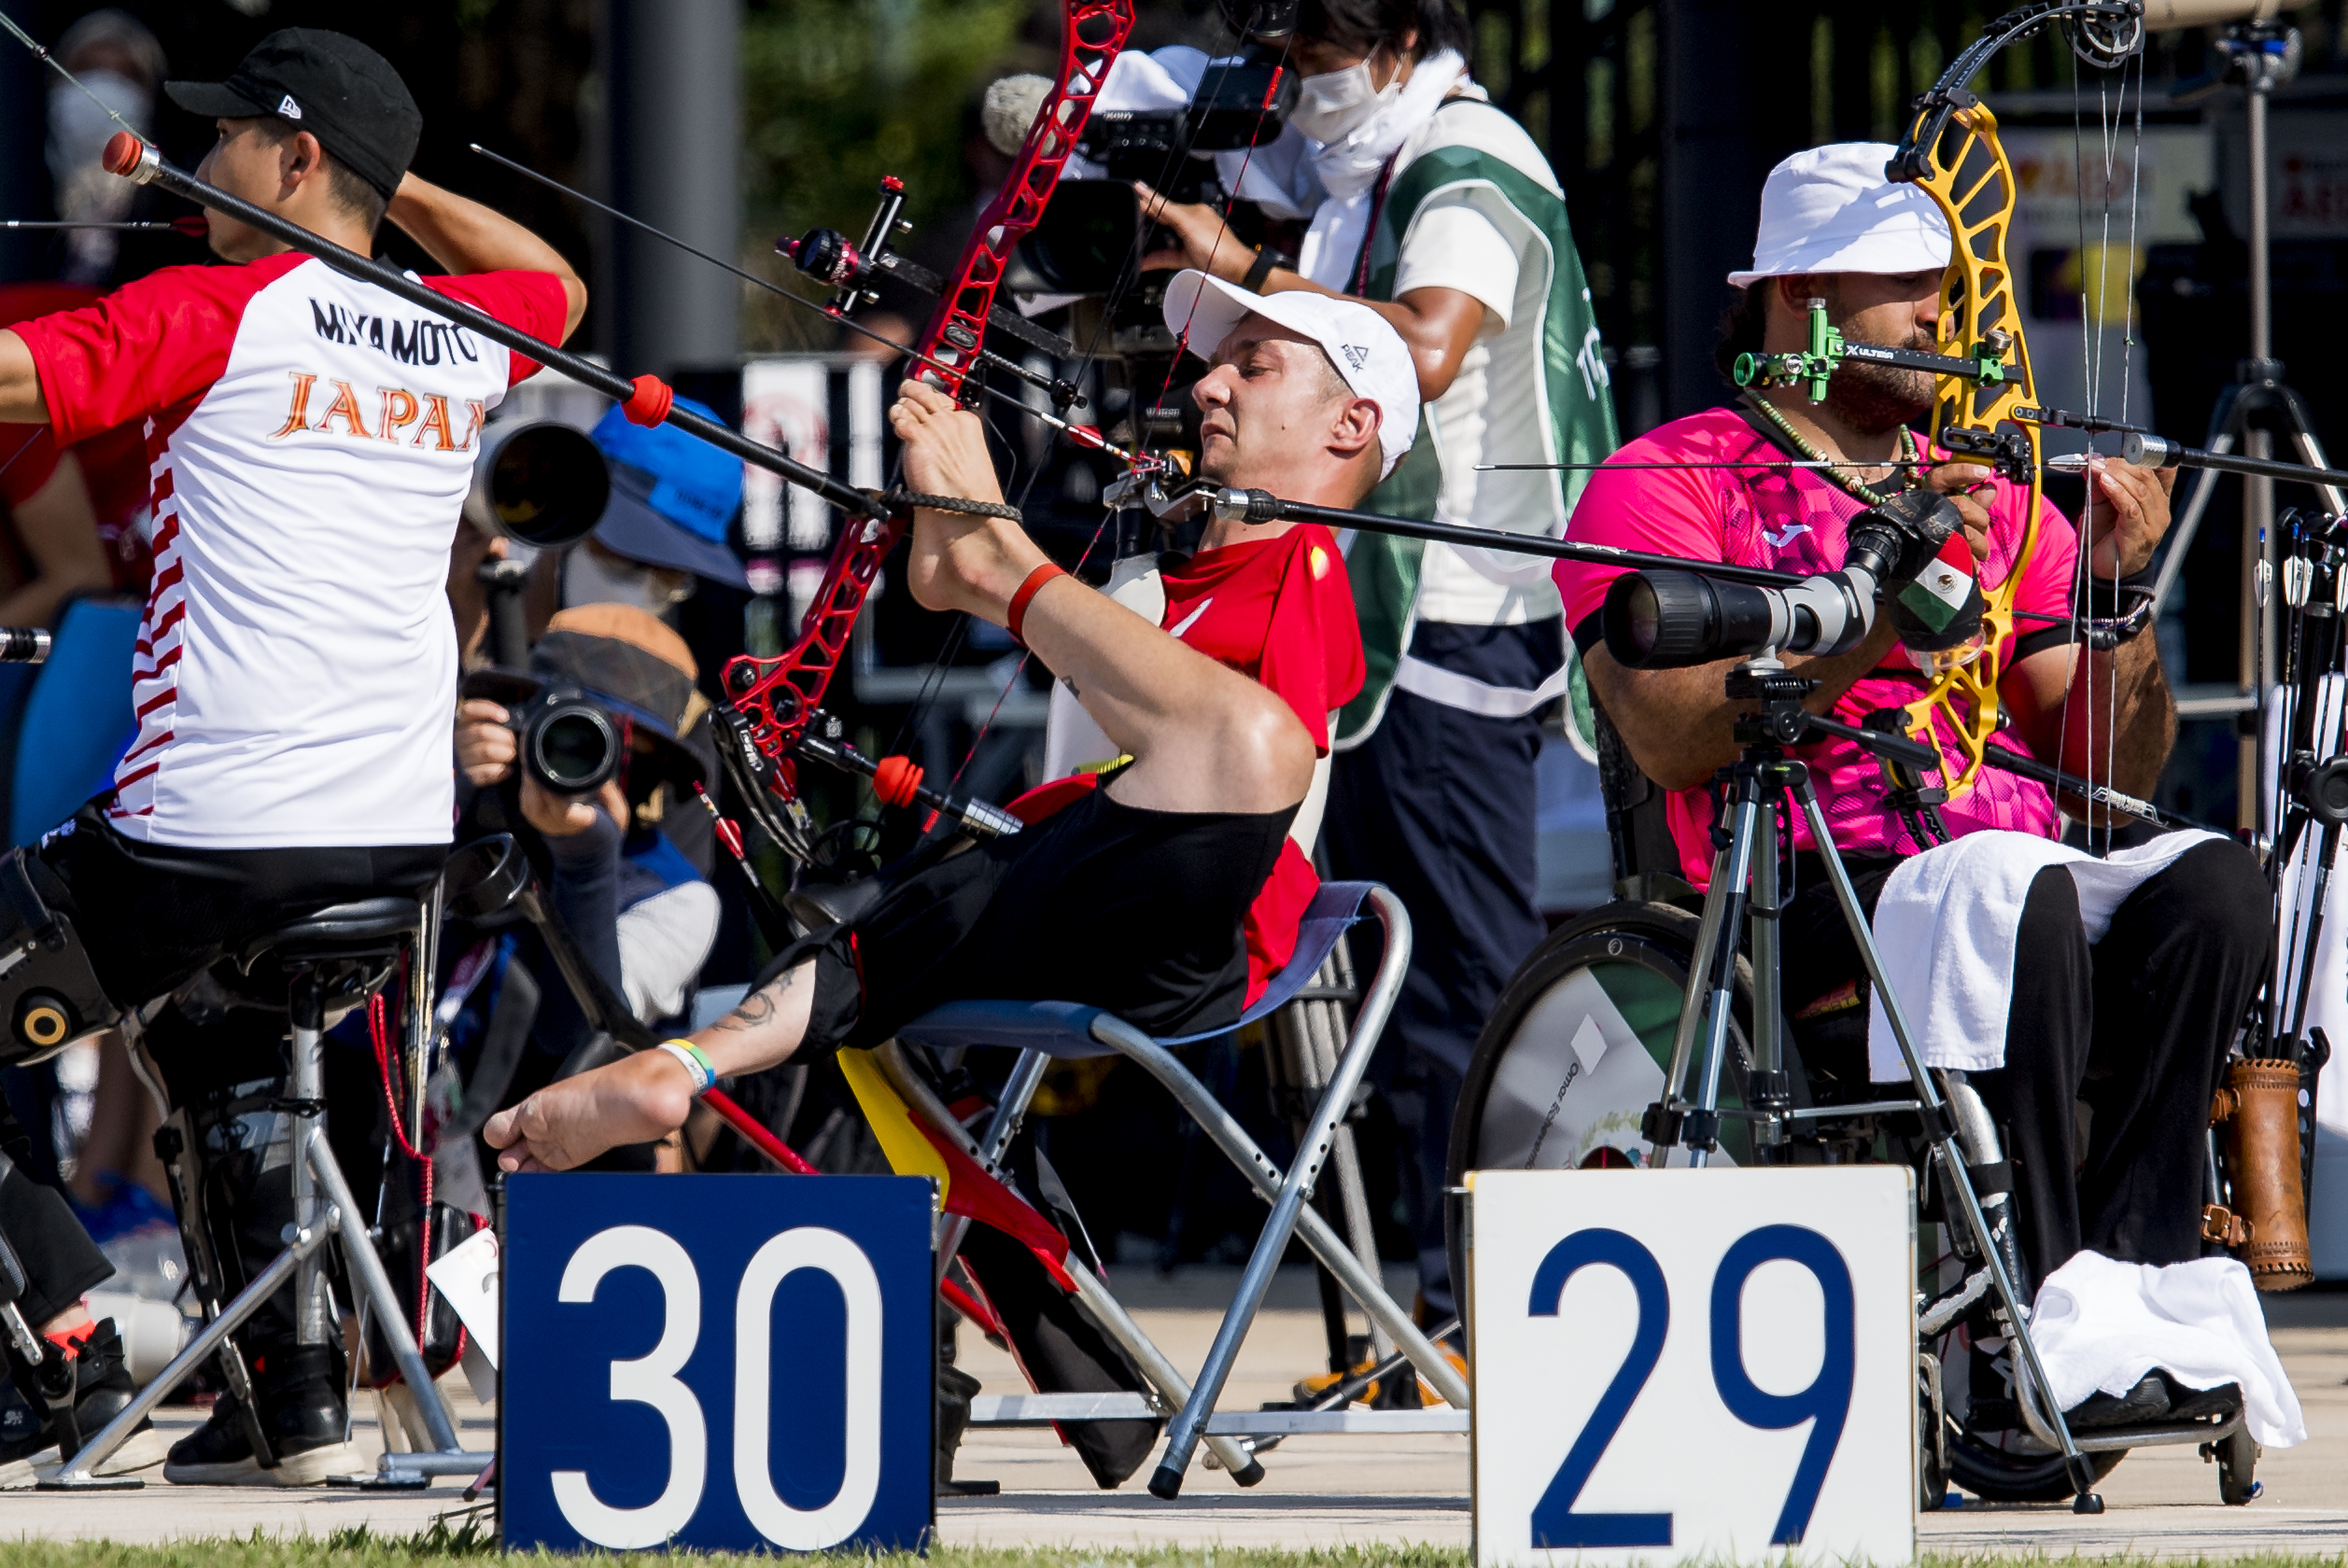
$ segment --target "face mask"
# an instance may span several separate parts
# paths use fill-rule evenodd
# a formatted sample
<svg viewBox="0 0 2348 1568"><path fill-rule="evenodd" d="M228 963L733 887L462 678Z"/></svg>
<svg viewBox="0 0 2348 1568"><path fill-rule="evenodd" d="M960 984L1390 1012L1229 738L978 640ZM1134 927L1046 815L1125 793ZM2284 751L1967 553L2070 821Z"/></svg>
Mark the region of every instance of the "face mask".
<svg viewBox="0 0 2348 1568"><path fill-rule="evenodd" d="M1399 77L1382 91L1374 88L1368 60L1348 67L1302 78L1297 104L1288 119L1307 138L1326 144L1339 142L1367 122L1398 95L1401 85Z"/></svg>
<svg viewBox="0 0 2348 1568"><path fill-rule="evenodd" d="M680 574L663 572L621 560L610 559L583 546L571 551L563 563L562 595L566 607L600 603L616 603L635 606L657 616L665 616L675 605L691 595L694 581L686 576L679 586Z"/></svg>
<svg viewBox="0 0 2348 1568"><path fill-rule="evenodd" d="M49 96L46 157L54 180L64 183L84 168L98 171L103 147L118 127L100 105L67 83L58 82ZM82 80L93 95L136 128L148 125L153 101L145 86L115 72L100 68L83 74ZM129 182L115 181L127 189Z"/></svg>

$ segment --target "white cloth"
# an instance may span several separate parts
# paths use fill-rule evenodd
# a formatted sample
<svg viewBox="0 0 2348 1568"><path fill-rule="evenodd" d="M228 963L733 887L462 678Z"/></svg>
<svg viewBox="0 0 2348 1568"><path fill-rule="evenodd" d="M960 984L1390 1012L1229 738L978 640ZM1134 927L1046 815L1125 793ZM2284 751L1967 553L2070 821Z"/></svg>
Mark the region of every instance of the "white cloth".
<svg viewBox="0 0 2348 1568"><path fill-rule="evenodd" d="M1793 154L1774 168L1765 182L1753 266L1728 274L1729 285L1743 287L1764 277L1843 272L1887 274L1938 271L1947 265L1952 245L1945 216L1921 186L1890 181L1884 168L1897 149L1888 143L1835 143Z"/></svg>
<svg viewBox="0 0 2348 1568"><path fill-rule="evenodd" d="M2197 1391L2234 1382L2242 1391L2248 1431L2265 1448L2295 1447L2307 1437L2300 1406L2270 1340L2249 1270L2233 1258L2206 1258L2162 1267L2122 1263L2090 1251L2081 1251L2042 1282L2032 1318L2032 1336L2057 1407L2070 1409L2097 1391L2122 1396L2155 1367Z"/></svg>
<svg viewBox="0 0 2348 1568"><path fill-rule="evenodd" d="M1371 119L1339 143L1308 145L1310 164L1328 198L1313 214L1311 227L1300 248L1299 271L1309 279L1331 289L1348 290L1354 263L1368 232L1379 175L1409 139L1425 129L1442 101L1456 89L1471 88L1465 61L1454 50L1442 50L1418 61L1400 93Z"/></svg>
<svg viewBox="0 0 2348 1568"><path fill-rule="evenodd" d="M631 905L618 916L618 934L625 994L631 1010L644 1024L681 1015L718 932L720 898L710 883L696 880L679 883Z"/></svg>
<svg viewBox="0 0 2348 1568"><path fill-rule="evenodd" d="M1958 1071L1993 1071L2003 1065L2020 916L2033 878L2048 865L2064 865L2075 882L2083 925L2090 944L2102 940L2117 907L2138 885L2200 843L2219 841L2214 833L2173 833L2101 860L2032 834L1992 830L1966 834L1905 861L1886 881L1871 926L1888 980L1898 997L1925 1066ZM1908 1077L1879 996L1871 997L1868 1042L1871 1076L1880 1083Z"/></svg>

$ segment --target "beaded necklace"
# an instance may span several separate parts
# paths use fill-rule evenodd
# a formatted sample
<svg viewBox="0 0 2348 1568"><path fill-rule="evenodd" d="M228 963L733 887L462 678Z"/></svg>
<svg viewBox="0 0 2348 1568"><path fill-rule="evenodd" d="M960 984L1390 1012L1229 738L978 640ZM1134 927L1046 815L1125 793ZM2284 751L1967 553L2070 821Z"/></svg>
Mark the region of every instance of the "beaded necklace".
<svg viewBox="0 0 2348 1568"><path fill-rule="evenodd" d="M1770 423L1803 457L1821 463L1836 462L1803 436L1770 402L1749 392L1743 394L1743 401ZM1843 473L1839 468L1830 467L1815 470L1850 496L1871 505L1881 505L1889 498L1889 495ZM1919 456L1912 431L1904 427L1899 433L1899 455L1893 465L1901 474L1913 476L1912 465ZM1887 465L1851 463L1851 469ZM1899 489L1911 488L1914 483L1912 476Z"/></svg>

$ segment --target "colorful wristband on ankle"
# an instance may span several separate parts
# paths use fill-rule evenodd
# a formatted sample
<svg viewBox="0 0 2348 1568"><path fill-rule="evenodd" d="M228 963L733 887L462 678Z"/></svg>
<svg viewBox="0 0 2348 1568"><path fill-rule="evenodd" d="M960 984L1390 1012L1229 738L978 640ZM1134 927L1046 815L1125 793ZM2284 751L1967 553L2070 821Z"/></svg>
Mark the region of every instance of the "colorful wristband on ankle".
<svg viewBox="0 0 2348 1568"><path fill-rule="evenodd" d="M713 1065L703 1052L690 1041L675 1040L662 1043L656 1049L670 1056L687 1070L695 1081L696 1097L706 1093L715 1086L717 1079Z"/></svg>
<svg viewBox="0 0 2348 1568"><path fill-rule="evenodd" d="M1068 575L1063 568L1047 560L1029 574L1010 599L1006 615L1006 629L1013 641L1022 648L1027 646L1022 634L1025 616L1031 601L1045 584L1055 579Z"/></svg>

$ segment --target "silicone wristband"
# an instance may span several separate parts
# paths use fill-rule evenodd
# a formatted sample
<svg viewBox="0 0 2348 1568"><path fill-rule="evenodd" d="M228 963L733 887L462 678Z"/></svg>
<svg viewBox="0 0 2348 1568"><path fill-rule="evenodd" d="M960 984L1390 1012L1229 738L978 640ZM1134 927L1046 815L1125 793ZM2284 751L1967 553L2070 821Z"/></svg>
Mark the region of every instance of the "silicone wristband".
<svg viewBox="0 0 2348 1568"><path fill-rule="evenodd" d="M1010 599L1006 614L1006 629L1013 641L1022 648L1028 647L1022 634L1024 621L1029 605L1038 591L1050 581L1068 575L1062 567L1048 561L1040 565L1030 573Z"/></svg>
<svg viewBox="0 0 2348 1568"><path fill-rule="evenodd" d="M716 1085L717 1077L712 1065L699 1048L688 1041L663 1042L656 1049L668 1055L685 1068L695 1080L695 1093L696 1097L709 1091Z"/></svg>

